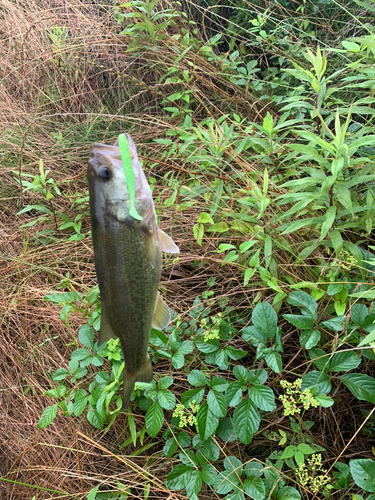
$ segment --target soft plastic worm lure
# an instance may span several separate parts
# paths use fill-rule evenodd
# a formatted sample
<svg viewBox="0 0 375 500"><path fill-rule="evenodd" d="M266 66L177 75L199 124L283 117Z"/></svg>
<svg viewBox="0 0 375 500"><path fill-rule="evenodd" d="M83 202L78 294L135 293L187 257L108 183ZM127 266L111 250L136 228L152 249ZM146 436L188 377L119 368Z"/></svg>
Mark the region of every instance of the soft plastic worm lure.
<svg viewBox="0 0 375 500"><path fill-rule="evenodd" d="M118 142L124 173L129 195L129 215L138 220L144 220L138 213L135 206L135 181L133 168L131 156L127 138L125 134L120 134L118 138Z"/></svg>

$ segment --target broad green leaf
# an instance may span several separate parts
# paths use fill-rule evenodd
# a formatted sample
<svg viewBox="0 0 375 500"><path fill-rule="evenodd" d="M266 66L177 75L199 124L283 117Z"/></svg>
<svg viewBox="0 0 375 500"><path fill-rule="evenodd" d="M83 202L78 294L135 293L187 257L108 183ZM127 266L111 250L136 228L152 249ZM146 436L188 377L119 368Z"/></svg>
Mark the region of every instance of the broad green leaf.
<svg viewBox="0 0 375 500"><path fill-rule="evenodd" d="M320 325L329 329L336 332L337 331L342 331L344 327L344 323L346 320L346 316L338 316L340 317L333 318L329 320L321 322Z"/></svg>
<svg viewBox="0 0 375 500"><path fill-rule="evenodd" d="M265 336L270 340L272 340L276 334L277 324L277 315L275 311L272 307L268 302L263 302L256 305L253 311L252 316L252 320L255 327Z"/></svg>
<svg viewBox="0 0 375 500"><path fill-rule="evenodd" d="M216 431L217 436L224 441L228 442L232 442L236 440L237 436L234 430L233 426L232 419L228 417L224 418L225 419L220 420L219 425Z"/></svg>
<svg viewBox="0 0 375 500"><path fill-rule="evenodd" d="M175 468L168 474L167 478L166 483L169 488L173 490L180 490L185 488L190 479L192 471L192 468L182 464L175 466Z"/></svg>
<svg viewBox="0 0 375 500"><path fill-rule="evenodd" d="M295 488L287 486L283 486L277 493L277 500L301 500L301 496L300 494Z"/></svg>
<svg viewBox="0 0 375 500"><path fill-rule="evenodd" d="M375 380L371 377L367 375L358 373L353 373L351 374L347 374L340 377L341 380L344 384L352 393L356 397L360 400L364 400L369 402L375 405Z"/></svg>
<svg viewBox="0 0 375 500"><path fill-rule="evenodd" d="M194 402L199 405L203 398L204 394L204 388L197 388L184 392L181 396L181 401L184 406L188 407L190 403Z"/></svg>
<svg viewBox="0 0 375 500"><path fill-rule="evenodd" d="M84 348L79 348L72 352L71 356L71 360L74 361L80 361L85 359L89 357L92 358L91 353L88 349Z"/></svg>
<svg viewBox="0 0 375 500"><path fill-rule="evenodd" d="M288 445L284 450L281 456L281 459L293 458L297 450L296 446L292 445Z"/></svg>
<svg viewBox="0 0 375 500"><path fill-rule="evenodd" d="M221 452L220 449L211 436L210 438L205 441L203 447L201 451L204 457L211 462L217 461L219 458Z"/></svg>
<svg viewBox="0 0 375 500"><path fill-rule="evenodd" d="M164 419L164 415L161 407L159 401L154 401L148 410L145 417L145 423L147 432L150 437L155 437L161 429Z"/></svg>
<svg viewBox="0 0 375 500"><path fill-rule="evenodd" d="M100 486L100 484L99 484L91 490L87 495L87 500L95 500L96 496L97 493Z"/></svg>
<svg viewBox="0 0 375 500"><path fill-rule="evenodd" d="M52 380L55 381L60 381L64 379L65 379L66 376L70 375L70 371L64 368L60 368L56 370L56 371L52 376Z"/></svg>
<svg viewBox="0 0 375 500"><path fill-rule="evenodd" d="M265 468L262 464L252 459L251 461L247 462L246 466L245 467L245 472L248 477L259 477L263 475Z"/></svg>
<svg viewBox="0 0 375 500"><path fill-rule="evenodd" d="M305 312L306 316L312 316L316 321L317 317L317 304L313 297L305 292L301 291L294 291L289 294L287 301L289 304L294 305L298 307Z"/></svg>
<svg viewBox="0 0 375 500"><path fill-rule="evenodd" d="M252 441L253 435L258 429L260 424L260 416L258 411L256 407L249 398L245 398L237 407L233 415L233 426L240 441L244 444L248 444Z"/></svg>
<svg viewBox="0 0 375 500"><path fill-rule="evenodd" d="M207 440L208 438L212 436L218 426L219 420L210 410L207 403L204 403L200 408L196 416L197 420L197 429L200 436L203 441Z"/></svg>
<svg viewBox="0 0 375 500"><path fill-rule="evenodd" d="M39 420L38 425L38 429L42 429L50 425L56 416L58 409L58 403L55 404L47 407L46 407L43 412Z"/></svg>
<svg viewBox="0 0 375 500"><path fill-rule="evenodd" d="M301 443L297 445L297 450L306 455L307 454L311 454L315 453L313 449L308 445L304 443Z"/></svg>
<svg viewBox="0 0 375 500"><path fill-rule="evenodd" d="M100 430L103 429L104 421L103 416L95 410L93 408L90 404L89 407L86 416L87 414L87 420L96 428Z"/></svg>
<svg viewBox="0 0 375 500"><path fill-rule="evenodd" d="M332 406L334 404L334 400L328 396L324 394L320 394L314 397L319 402L320 406L324 407L325 408Z"/></svg>
<svg viewBox="0 0 375 500"><path fill-rule="evenodd" d="M233 373L238 380L243 384L246 384L247 381L247 377L248 373L245 367L241 365L236 365L233 369Z"/></svg>
<svg viewBox="0 0 375 500"><path fill-rule="evenodd" d="M167 439L163 448L163 454L168 458L172 457L172 455L176 452L178 448L178 444L177 440L173 437Z"/></svg>
<svg viewBox="0 0 375 500"><path fill-rule="evenodd" d="M293 458L295 458L294 459L296 463L299 467L303 465L305 460L304 454L301 451L297 450Z"/></svg>
<svg viewBox="0 0 375 500"><path fill-rule="evenodd" d="M93 337L94 339L94 334L91 328L86 324L84 324L80 329L78 334L78 338L79 342L89 349L93 350L94 346Z"/></svg>
<svg viewBox="0 0 375 500"><path fill-rule="evenodd" d="M215 484L218 476L217 472L214 466L210 464L207 464L202 467L202 478L203 480L206 484L211 486Z"/></svg>
<svg viewBox="0 0 375 500"><path fill-rule="evenodd" d="M363 325L366 319L369 314L368 308L363 304L354 304L351 309L351 316L350 318L352 322L356 325L361 326Z"/></svg>
<svg viewBox="0 0 375 500"><path fill-rule="evenodd" d="M221 418L225 417L227 412L227 407L224 395L220 392L217 392L213 390L210 390L207 396L207 402L208 406L211 411L216 417Z"/></svg>
<svg viewBox="0 0 375 500"><path fill-rule="evenodd" d="M85 393L78 395L76 393L74 400L73 407L73 411L74 413L77 417L81 415L85 409L88 401L88 398Z"/></svg>
<svg viewBox="0 0 375 500"><path fill-rule="evenodd" d="M161 389L166 389L172 385L173 383L173 378L169 376L164 376L166 377L162 377L158 382L158 388Z"/></svg>
<svg viewBox="0 0 375 500"><path fill-rule="evenodd" d="M181 369L184 366L185 360L183 353L179 350L178 351L174 353L171 359L173 367L177 370Z"/></svg>
<svg viewBox="0 0 375 500"><path fill-rule="evenodd" d="M305 349L310 349L316 346L320 339L320 332L317 330L304 330L301 332L300 339L300 344L301 346L307 348Z"/></svg>
<svg viewBox="0 0 375 500"><path fill-rule="evenodd" d="M247 479L244 481L243 488L247 495L249 495L251 499L258 500L264 500L266 491L265 486L263 480L259 477L252 477L254 478Z"/></svg>
<svg viewBox="0 0 375 500"><path fill-rule="evenodd" d="M158 393L157 397L161 407L167 410L173 410L176 404L176 400L175 395L171 392L165 389L162 389L158 391Z"/></svg>
<svg viewBox="0 0 375 500"><path fill-rule="evenodd" d="M191 499L200 492L202 485L202 475L201 471L197 470L193 470L189 479L185 487L186 489L187 496Z"/></svg>
<svg viewBox="0 0 375 500"><path fill-rule="evenodd" d="M337 209L338 208L334 205L327 210L326 214L325 219L321 227L321 230L320 241L323 240L328 233L332 226L335 220L335 218Z"/></svg>
<svg viewBox="0 0 375 500"><path fill-rule="evenodd" d="M358 345L357 347L362 347L374 342L375 340L375 329L374 328L369 334L364 337Z"/></svg>
<svg viewBox="0 0 375 500"><path fill-rule="evenodd" d="M247 356L248 353L244 351L241 349L237 349L230 345L225 348L225 351L230 359L234 360L238 360L243 358Z"/></svg>
<svg viewBox="0 0 375 500"><path fill-rule="evenodd" d="M290 323L296 327L303 330L310 330L313 328L314 324L314 317L312 316L302 315L288 314L284 314L283 317L285 319Z"/></svg>
<svg viewBox="0 0 375 500"><path fill-rule="evenodd" d="M260 385L255 385L249 389L249 396L252 401L260 410L272 412L276 409L275 398L274 394L271 388Z"/></svg>
<svg viewBox="0 0 375 500"><path fill-rule="evenodd" d="M331 231L330 238L331 242L336 254L336 256L338 256L342 249L343 245L343 240L341 234L338 229L333 229L335 230Z"/></svg>
<svg viewBox="0 0 375 500"><path fill-rule="evenodd" d="M320 372L325 372L329 370L331 356L327 354L324 350L318 348L314 348L309 351L310 360L311 359L317 368Z"/></svg>
<svg viewBox="0 0 375 500"><path fill-rule="evenodd" d="M194 370L189 373L188 378L188 382L192 385L198 387L200 387L208 385L207 379L206 378L204 374L199 370Z"/></svg>
<svg viewBox="0 0 375 500"><path fill-rule="evenodd" d="M234 381L229 384L225 394L226 402L227 405L232 407L237 406L240 402L242 398L242 395L243 391L246 387L243 382L239 381Z"/></svg>
<svg viewBox="0 0 375 500"><path fill-rule="evenodd" d="M211 388L219 392L223 392L227 389L228 385L228 384L227 380L223 377L219 376L214 376L211 381Z"/></svg>
<svg viewBox="0 0 375 500"><path fill-rule="evenodd" d="M356 459L354 460L350 460L349 465L351 473L356 485L368 492L375 492L375 461L370 459Z"/></svg>
<svg viewBox="0 0 375 500"><path fill-rule="evenodd" d="M279 353L274 351L270 351L272 352L267 353L265 357L265 360L268 366L276 373L281 373L282 369L282 361L281 357Z"/></svg>
<svg viewBox="0 0 375 500"><path fill-rule="evenodd" d="M310 389L314 387L317 387L319 393L323 393L325 394L331 391L332 387L329 377L325 374L318 371L312 371L303 376L301 386L301 391L304 391L306 389Z"/></svg>
<svg viewBox="0 0 375 500"><path fill-rule="evenodd" d="M361 362L361 358L353 351L345 351L343 352L339 352L334 355L331 361L330 366L330 370L334 372L343 371L348 371L357 368Z"/></svg>

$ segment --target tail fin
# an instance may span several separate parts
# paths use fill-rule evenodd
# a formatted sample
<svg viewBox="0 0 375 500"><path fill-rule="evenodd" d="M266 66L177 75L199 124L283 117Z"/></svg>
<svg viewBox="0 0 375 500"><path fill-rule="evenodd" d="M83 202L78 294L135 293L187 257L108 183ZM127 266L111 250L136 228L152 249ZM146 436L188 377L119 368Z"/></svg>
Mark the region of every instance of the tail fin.
<svg viewBox="0 0 375 500"><path fill-rule="evenodd" d="M151 361L148 355L145 362L140 369L140 370L135 373L128 372L125 367L123 390L123 403L122 410L125 411L129 403L136 381L148 383L152 381L153 377L153 373Z"/></svg>

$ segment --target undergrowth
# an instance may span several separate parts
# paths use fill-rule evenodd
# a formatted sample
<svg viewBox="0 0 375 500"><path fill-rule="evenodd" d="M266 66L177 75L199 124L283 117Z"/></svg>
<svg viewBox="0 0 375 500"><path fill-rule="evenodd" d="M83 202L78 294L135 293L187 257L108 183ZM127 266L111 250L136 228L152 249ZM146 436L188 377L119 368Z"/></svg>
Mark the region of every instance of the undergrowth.
<svg viewBox="0 0 375 500"><path fill-rule="evenodd" d="M374 48L373 4L357 0L340 7L335 1L304 2L297 6L288 1L219 4L142 1L88 4L73 0L60 4L2 2L1 14L1 167L0 252L1 258L0 497L16 499L69 498L79 499L160 498L243 500L319 498L374 500L375 312L374 301L375 245L372 234L375 217ZM85 175L89 144L95 141L111 144L122 130L134 137L153 194L160 226L172 234L182 253L164 260L160 290L175 313L165 332L152 330L149 350L156 372L152 384L137 384L126 412L121 412L123 357L117 340L97 347L101 310L93 259Z"/></svg>

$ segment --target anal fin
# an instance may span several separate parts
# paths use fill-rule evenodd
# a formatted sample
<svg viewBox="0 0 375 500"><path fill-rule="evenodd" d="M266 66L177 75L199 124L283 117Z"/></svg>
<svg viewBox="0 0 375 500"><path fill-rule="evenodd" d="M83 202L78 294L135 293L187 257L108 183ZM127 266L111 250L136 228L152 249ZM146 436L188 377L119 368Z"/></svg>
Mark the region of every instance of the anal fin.
<svg viewBox="0 0 375 500"><path fill-rule="evenodd" d="M99 338L98 345L101 345L103 343L108 341L108 340L117 338L108 320L108 317L106 313L106 309L103 303L102 302L101 318L100 333Z"/></svg>
<svg viewBox="0 0 375 500"><path fill-rule="evenodd" d="M163 330L169 324L171 316L170 310L166 303L163 300L158 292L156 301L154 311L152 322L152 327L158 330Z"/></svg>

